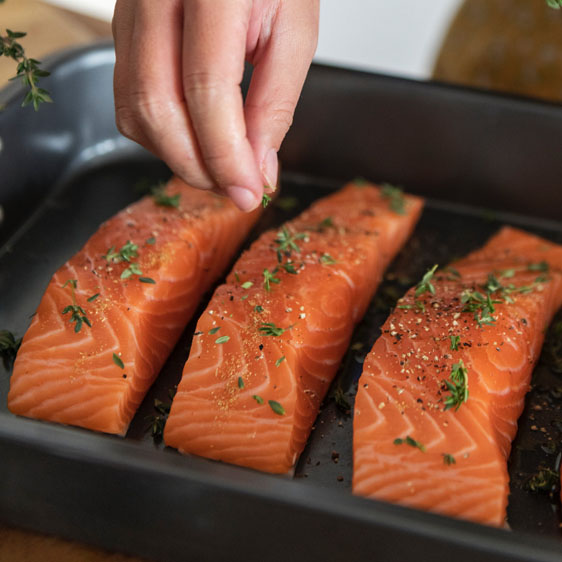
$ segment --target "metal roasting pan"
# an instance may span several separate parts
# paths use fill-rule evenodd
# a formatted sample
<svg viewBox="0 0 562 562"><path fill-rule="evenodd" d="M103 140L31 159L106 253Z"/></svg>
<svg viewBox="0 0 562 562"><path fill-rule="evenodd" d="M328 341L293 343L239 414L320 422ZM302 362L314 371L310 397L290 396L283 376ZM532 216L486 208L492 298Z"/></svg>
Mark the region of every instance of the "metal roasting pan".
<svg viewBox="0 0 562 562"><path fill-rule="evenodd" d="M533 494L525 488L530 476L541 466L557 470L562 446L562 379L545 364L538 365L510 460L512 482L508 521L511 531L496 529L351 496L351 418L328 396L293 478L279 477L176 453L155 442L145 431L155 398L167 400L167 390L177 383L196 322L191 322L141 407L125 439L15 417L5 408L10 375L0 365L0 521L160 561L308 561L313 560L539 562L562 560L561 516L557 493ZM428 198L427 208L411 240L392 265L363 322L358 326L352 342L364 344L348 351L334 386L344 391L352 405L363 356L375 340L393 302L434 263L443 264L483 244L503 223L517 225L562 244L562 106L432 83L423 83L317 65L312 68L283 151L283 197L298 197L298 205L288 210L272 204L250 238L298 213L312 201L356 176L395 183ZM100 223L139 196L139 187L170 176L164 165L119 135L114 125L112 92L113 46L107 42L59 54L47 63L53 75L43 81L56 103L42 106L39 112L19 107L24 91L14 83L0 93L5 108L0 114L0 200L5 216L0 228L0 325L22 336L52 273L81 246Z"/></svg>

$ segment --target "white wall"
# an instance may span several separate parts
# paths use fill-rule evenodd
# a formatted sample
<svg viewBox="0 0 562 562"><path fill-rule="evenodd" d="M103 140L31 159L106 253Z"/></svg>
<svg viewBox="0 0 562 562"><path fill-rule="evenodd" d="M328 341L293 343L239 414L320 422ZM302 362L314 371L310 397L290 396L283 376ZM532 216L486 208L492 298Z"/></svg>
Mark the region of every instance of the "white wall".
<svg viewBox="0 0 562 562"><path fill-rule="evenodd" d="M321 0L320 36L316 60L351 67L424 79L429 77L435 56L447 27L462 0ZM115 0L46 0L54 4L80 11L99 18L111 20Z"/></svg>

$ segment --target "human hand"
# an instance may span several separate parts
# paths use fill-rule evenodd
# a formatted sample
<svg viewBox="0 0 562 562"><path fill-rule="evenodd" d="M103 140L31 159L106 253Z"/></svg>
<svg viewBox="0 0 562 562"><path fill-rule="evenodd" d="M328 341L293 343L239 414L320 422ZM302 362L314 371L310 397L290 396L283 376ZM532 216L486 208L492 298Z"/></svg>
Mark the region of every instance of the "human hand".
<svg viewBox="0 0 562 562"><path fill-rule="evenodd" d="M277 179L277 152L291 124L294 110L316 47L318 27L319 0L117 0L113 22L116 56L114 82L116 121L121 133L139 143L165 161L175 174L194 187L213 190L229 195L239 208L248 211L261 204L264 185L274 187ZM245 105L240 89L245 59L255 66Z"/></svg>

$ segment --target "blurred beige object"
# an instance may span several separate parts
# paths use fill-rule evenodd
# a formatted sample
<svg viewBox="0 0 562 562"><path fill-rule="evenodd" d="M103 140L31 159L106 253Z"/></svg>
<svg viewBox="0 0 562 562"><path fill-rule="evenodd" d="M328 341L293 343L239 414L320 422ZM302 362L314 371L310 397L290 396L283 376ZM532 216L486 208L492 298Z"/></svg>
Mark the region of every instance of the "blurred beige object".
<svg viewBox="0 0 562 562"><path fill-rule="evenodd" d="M102 22L45 4L36 0L6 0L0 7L0 33L4 34L6 28L16 31L28 32L28 35L20 40L27 56L41 60L47 55L64 48L89 43L98 38L111 35L110 24L106 22ZM0 61L0 87L3 87L8 79L15 75L17 64L13 61L1 56Z"/></svg>
<svg viewBox="0 0 562 562"><path fill-rule="evenodd" d="M544 0L465 0L452 23L442 45L434 67L433 78L443 81L529 96L552 101L562 101L562 11L549 8Z"/></svg>

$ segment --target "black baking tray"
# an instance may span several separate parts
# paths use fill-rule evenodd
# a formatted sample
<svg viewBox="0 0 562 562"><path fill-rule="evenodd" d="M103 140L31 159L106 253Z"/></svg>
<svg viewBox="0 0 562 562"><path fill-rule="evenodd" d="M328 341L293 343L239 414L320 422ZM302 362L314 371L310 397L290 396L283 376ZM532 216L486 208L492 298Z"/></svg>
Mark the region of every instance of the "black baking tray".
<svg viewBox="0 0 562 562"><path fill-rule="evenodd" d="M283 147L283 202L296 197L294 207L271 205L249 238L277 225L354 176L396 183L428 198L427 208L411 240L393 263L353 341L292 479L177 454L152 440L146 430L156 397L165 401L187 356L195 322L191 322L137 414L125 439L12 416L5 406L10 374L0 366L0 521L162 561L205 560L308 561L312 560L443 561L554 561L562 558L558 493L530 494L525 485L539 465L557 470L562 439L561 380L544 362L538 366L510 461L511 497L508 516L511 532L351 496L351 415L331 397L338 387L352 406L361 364L392 304L430 265L447 262L479 246L503 224L518 225L562 244L562 106L436 84L418 82L316 65L312 67L292 127ZM56 102L35 112L19 108L23 92L16 84L0 92L0 101L7 106L0 114L0 200L5 218L0 227L0 326L22 335L53 271L83 244L99 223L139 196L143 188L170 175L165 166L117 133L113 120L112 77L114 58L112 45L105 43L64 53L49 61L52 75L43 82Z"/></svg>

